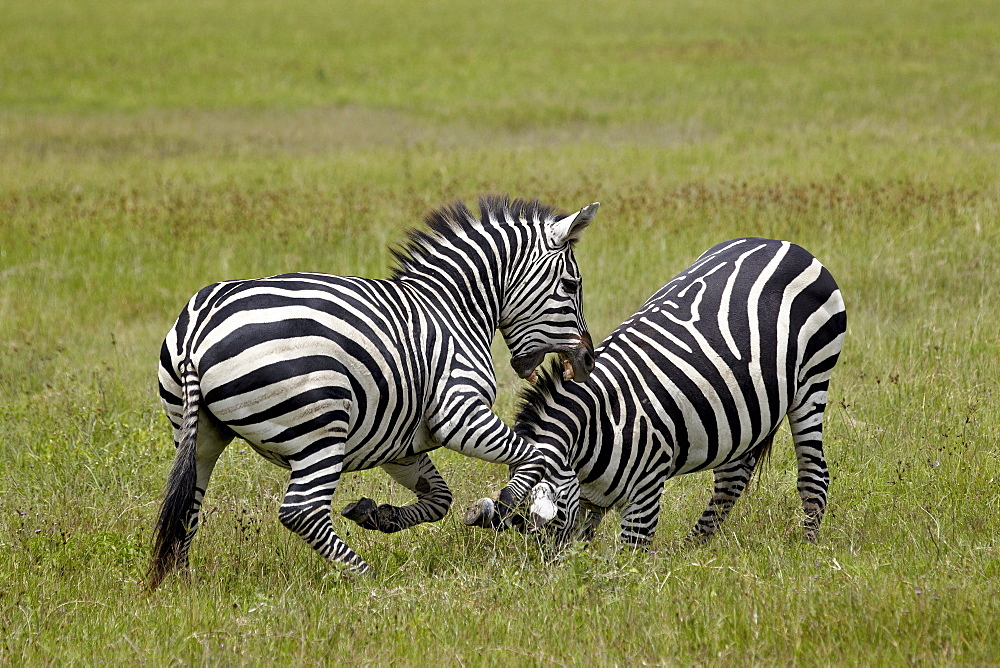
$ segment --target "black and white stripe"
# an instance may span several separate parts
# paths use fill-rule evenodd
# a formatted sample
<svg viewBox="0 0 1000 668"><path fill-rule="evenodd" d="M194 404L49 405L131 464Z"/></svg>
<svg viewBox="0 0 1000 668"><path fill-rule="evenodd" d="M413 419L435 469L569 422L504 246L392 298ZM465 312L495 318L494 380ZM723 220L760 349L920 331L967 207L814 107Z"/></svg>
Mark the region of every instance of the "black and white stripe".
<svg viewBox="0 0 1000 668"><path fill-rule="evenodd" d="M544 373L542 382L526 391L514 431L538 445L550 462L550 475L533 490L532 517L534 526L561 527L560 539L590 534L610 507L622 510L621 539L628 544L647 545L655 533L664 481L673 476L713 468L715 483L712 500L692 531L692 536L711 536L747 485L758 461L768 452L776 429L787 414L798 460L798 489L804 509L806 537L814 539L826 505L829 476L823 453L822 427L830 375L840 353L846 329L846 314L840 291L832 276L814 256L792 243L748 237L725 242L708 250L689 268L665 285L600 345L594 371L585 384L564 383L556 372ZM589 511L587 519L576 517L579 504Z"/></svg>
<svg viewBox="0 0 1000 668"><path fill-rule="evenodd" d="M593 350L582 312L582 291L572 246L598 209L595 204L567 217L535 202L490 197L481 199L479 218L460 203L429 215L426 231L412 232L390 279L382 280L303 273L218 283L200 290L189 302L162 344L159 375L160 395L179 447L158 522L150 578L153 588L172 567L184 563L198 520L200 504L218 456L234 437L241 437L264 457L291 470L291 480L279 513L280 520L327 559L364 573L369 566L335 534L330 517L331 502L341 474L381 465L396 480L416 493L417 503L399 509L364 499L345 508L344 515L368 528L391 531L442 518L451 504L451 495L426 453L439 446L512 467L514 475L498 496L506 509L521 501L545 468L540 454L489 410L497 392L489 345L498 327L507 341L515 371L528 378L547 352L559 352L581 382L593 366Z"/></svg>

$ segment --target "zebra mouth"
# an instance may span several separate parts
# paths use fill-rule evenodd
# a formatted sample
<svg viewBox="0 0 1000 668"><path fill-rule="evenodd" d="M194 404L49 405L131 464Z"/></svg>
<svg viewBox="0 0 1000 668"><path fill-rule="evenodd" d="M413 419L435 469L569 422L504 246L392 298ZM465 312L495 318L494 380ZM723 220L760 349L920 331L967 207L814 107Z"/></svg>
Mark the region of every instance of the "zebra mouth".
<svg viewBox="0 0 1000 668"><path fill-rule="evenodd" d="M586 381L594 367L594 357L592 348L585 343L579 347L568 350L551 350L512 357L511 365L518 376L534 384L538 379L538 366L549 351L558 353L562 368L562 379L567 380L573 380L581 383Z"/></svg>
<svg viewBox="0 0 1000 668"><path fill-rule="evenodd" d="M559 357L563 367L562 376L564 380L573 380L575 376L575 371L571 361L567 355L560 352ZM537 367L532 369L529 375L525 378L529 383L534 384L538 382L538 372Z"/></svg>
<svg viewBox="0 0 1000 668"><path fill-rule="evenodd" d="M559 357L563 367L562 376L564 380L573 380L575 377L575 370L571 358L566 353L559 353Z"/></svg>
<svg viewBox="0 0 1000 668"><path fill-rule="evenodd" d="M514 356L511 359L511 366L520 378L529 380L529 382L535 382L537 379L537 367L542 361L547 351L541 351L536 353Z"/></svg>
<svg viewBox="0 0 1000 668"><path fill-rule="evenodd" d="M585 345L581 347L567 352L559 352L563 367L563 371L562 375L564 380L572 380L579 383L583 383L587 381L595 366L595 358L593 349L591 345Z"/></svg>

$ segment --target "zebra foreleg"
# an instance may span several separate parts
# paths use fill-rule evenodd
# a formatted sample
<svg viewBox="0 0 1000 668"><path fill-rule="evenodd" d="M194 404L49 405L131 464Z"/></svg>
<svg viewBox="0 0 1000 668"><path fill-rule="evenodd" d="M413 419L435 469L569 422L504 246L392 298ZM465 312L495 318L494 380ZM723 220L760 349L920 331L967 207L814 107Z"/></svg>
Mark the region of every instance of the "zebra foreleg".
<svg viewBox="0 0 1000 668"><path fill-rule="evenodd" d="M713 494L706 509L687 536L688 541L708 540L723 523L749 483L758 460L757 449L753 449L741 458L716 467L713 471L714 477L714 485Z"/></svg>
<svg viewBox="0 0 1000 668"><path fill-rule="evenodd" d="M636 548L646 548L650 546L655 535L658 523L660 498L663 492L663 486L662 482L651 487L643 494L634 499L625 509L622 515L621 524L620 540L622 544Z"/></svg>
<svg viewBox="0 0 1000 668"><path fill-rule="evenodd" d="M477 398L462 398L457 402L446 403L441 413L448 417L440 423L431 424L432 436L446 447L467 455L491 462L508 465L512 473L507 484L490 498L481 499L466 512L465 521L466 525L496 527L506 527L508 515L526 498L530 489L540 481L546 467L546 462L541 452L532 444L519 436Z"/></svg>
<svg viewBox="0 0 1000 668"><path fill-rule="evenodd" d="M344 451L344 441L342 437L337 439L335 444L322 447L306 447L295 455L288 457L292 470L288 488L279 512L279 519L285 527L297 534L319 553L325 560L344 565L350 571L361 574L370 572L370 566L335 533L331 520L331 504L342 470ZM330 439L322 439L320 444L328 443Z"/></svg>
<svg viewBox="0 0 1000 668"><path fill-rule="evenodd" d="M608 510L607 508L602 508L588 505L583 508L579 531L578 530L579 539L585 542L592 541L597 532L602 521Z"/></svg>
<svg viewBox="0 0 1000 668"><path fill-rule="evenodd" d="M364 528L390 533L406 529L421 523L438 521L446 515L452 503L451 491L427 454L423 453L394 462L383 464L382 468L397 482L416 494L417 502L404 506L395 506L388 504L377 505L371 498L363 498L345 507L341 514Z"/></svg>

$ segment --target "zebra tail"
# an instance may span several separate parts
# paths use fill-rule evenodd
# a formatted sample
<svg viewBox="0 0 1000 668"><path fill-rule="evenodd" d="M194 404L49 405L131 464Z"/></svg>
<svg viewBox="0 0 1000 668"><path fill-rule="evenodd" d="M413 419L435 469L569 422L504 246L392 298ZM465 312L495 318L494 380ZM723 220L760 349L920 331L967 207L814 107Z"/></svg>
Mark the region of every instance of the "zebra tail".
<svg viewBox="0 0 1000 668"><path fill-rule="evenodd" d="M771 456L774 437L778 427L776 426L763 440L751 449L756 461L756 465L750 471L747 482L748 486L755 473L770 463Z"/></svg>
<svg viewBox="0 0 1000 668"><path fill-rule="evenodd" d="M184 544L189 528L189 517L195 497L197 474L195 459L200 401L200 384L193 365L189 360L184 363L182 377L183 415L179 441L174 461L167 480L159 516L154 529L155 534L151 560L147 574L150 591L154 591L168 573L183 562L185 554Z"/></svg>

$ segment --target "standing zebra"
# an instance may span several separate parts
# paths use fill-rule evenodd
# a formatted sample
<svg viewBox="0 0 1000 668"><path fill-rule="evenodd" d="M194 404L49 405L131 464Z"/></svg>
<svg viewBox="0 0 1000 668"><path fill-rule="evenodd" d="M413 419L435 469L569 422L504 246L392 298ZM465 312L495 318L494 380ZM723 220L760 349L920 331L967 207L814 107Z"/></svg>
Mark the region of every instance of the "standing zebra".
<svg viewBox="0 0 1000 668"><path fill-rule="evenodd" d="M497 394L490 345L498 327L512 355L511 365L521 377L530 377L547 352L559 352L571 378L583 382L593 367L593 348L583 315L581 281L572 246L598 210L596 203L566 217L536 202L484 196L478 219L460 202L427 217L428 230L412 232L390 279L381 280L302 273L216 283L195 293L167 335L160 352L159 392L178 447L156 528L148 582L153 589L173 567L185 565L210 476L221 452L236 435L269 460L292 471L279 519L327 559L356 572L368 572L369 565L335 534L330 517L332 498L342 473L379 466L417 495L418 503L400 508L370 502L351 504L344 513L362 525L390 532L443 517L453 500L426 452L441 446L513 468L512 480L497 494L503 509L515 506L540 479L545 467L540 454L489 410Z"/></svg>
<svg viewBox="0 0 1000 668"><path fill-rule="evenodd" d="M647 545L655 534L664 482L672 476L712 468L715 480L713 497L689 535L708 537L716 531L748 483L758 462L769 452L776 429L787 414L798 461L798 491L805 511L805 537L814 541L826 504L829 476L823 453L822 425L830 376L841 350L847 323L842 295L829 271L806 250L787 242L748 238L726 241L708 250L691 266L659 290L636 313L613 332L598 349L596 366L586 384L569 385L550 372L526 392L514 431L540 448L549 462L549 476L532 491L531 515L536 529L555 518L560 542L578 535L589 539L609 507L622 510L621 541L632 545ZM578 527L576 513L581 502L590 517Z"/></svg>

